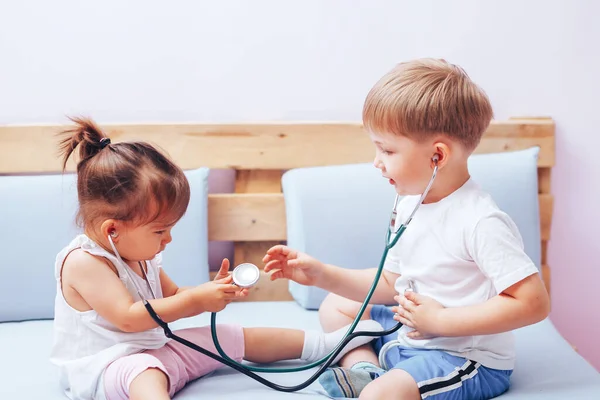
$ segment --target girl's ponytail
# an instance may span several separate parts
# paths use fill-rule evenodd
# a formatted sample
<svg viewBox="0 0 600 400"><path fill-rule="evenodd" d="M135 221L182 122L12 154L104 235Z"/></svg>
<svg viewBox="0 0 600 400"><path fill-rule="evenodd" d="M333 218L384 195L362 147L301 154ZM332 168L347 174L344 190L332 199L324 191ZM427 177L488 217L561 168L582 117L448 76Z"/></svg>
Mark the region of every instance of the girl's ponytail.
<svg viewBox="0 0 600 400"><path fill-rule="evenodd" d="M90 119L82 117L72 117L71 120L76 124L74 128L66 130L60 133L66 137L59 142L59 152L63 160L63 172L66 168L66 163L78 145L79 149L80 162L84 161L92 157L109 144L110 140L98 126Z"/></svg>
<svg viewBox="0 0 600 400"><path fill-rule="evenodd" d="M59 144L59 149L64 171L68 160L79 146L79 159L77 165L77 189L79 204L77 220L84 228L97 229L97 223L109 218L139 224L144 224L160 219L161 224L167 226L179 220L185 214L190 198L190 189L188 180L181 168L150 144L142 141L121 142L112 144L107 136L90 118L70 118L75 124L72 128L62 132Z"/></svg>

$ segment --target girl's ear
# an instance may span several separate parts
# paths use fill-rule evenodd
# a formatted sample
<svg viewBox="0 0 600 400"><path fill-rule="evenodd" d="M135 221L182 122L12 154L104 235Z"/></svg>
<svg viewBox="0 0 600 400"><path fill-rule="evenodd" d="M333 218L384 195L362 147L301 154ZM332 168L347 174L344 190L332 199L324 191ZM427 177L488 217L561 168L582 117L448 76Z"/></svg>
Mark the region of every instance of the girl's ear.
<svg viewBox="0 0 600 400"><path fill-rule="evenodd" d="M109 235L113 241L113 242L117 242L119 237L119 229L122 225L116 220L112 219L108 219L103 222L101 226L101 233L104 238L108 238Z"/></svg>

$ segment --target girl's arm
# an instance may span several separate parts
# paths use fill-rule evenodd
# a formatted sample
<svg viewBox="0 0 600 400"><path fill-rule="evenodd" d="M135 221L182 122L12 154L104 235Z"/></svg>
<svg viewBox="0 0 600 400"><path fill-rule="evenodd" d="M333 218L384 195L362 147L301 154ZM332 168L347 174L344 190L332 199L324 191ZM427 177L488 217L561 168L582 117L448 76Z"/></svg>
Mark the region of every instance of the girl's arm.
<svg viewBox="0 0 600 400"><path fill-rule="evenodd" d="M75 291L88 306L121 330L127 332L137 332L147 330L157 326L146 310L142 302L134 300L117 275L102 259L91 255L83 251L73 251L65 262L62 272L63 293L67 288ZM181 292L165 298L148 300L161 319L168 323L179 319L196 315L206 311L220 311L232 300L240 295L237 287L231 283L231 277L218 281L213 281Z"/></svg>
<svg viewBox="0 0 600 400"><path fill-rule="evenodd" d="M171 279L161 267L160 269L160 278L162 291L164 297L169 297L181 293L185 291L193 288L193 286L179 287ZM227 277L231 275L229 268L230 264L228 259L223 259L220 269L217 274L213 280L217 281ZM244 289L240 294L243 296L247 294L248 290Z"/></svg>
<svg viewBox="0 0 600 400"><path fill-rule="evenodd" d="M159 277L162 289L163 297L167 298L181 293L185 291L193 288L193 286L179 287L177 285L168 275L163 268L159 268Z"/></svg>

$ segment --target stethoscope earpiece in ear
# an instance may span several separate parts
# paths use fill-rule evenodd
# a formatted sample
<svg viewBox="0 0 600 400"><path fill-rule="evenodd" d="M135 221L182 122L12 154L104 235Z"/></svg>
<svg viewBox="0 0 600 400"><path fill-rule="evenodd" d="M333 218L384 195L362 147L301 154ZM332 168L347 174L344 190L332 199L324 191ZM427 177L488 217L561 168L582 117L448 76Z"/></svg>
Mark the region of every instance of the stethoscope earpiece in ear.
<svg viewBox="0 0 600 400"><path fill-rule="evenodd" d="M110 234L111 237L116 238L118 235L119 234L115 231L111 231Z"/></svg>
<svg viewBox="0 0 600 400"><path fill-rule="evenodd" d="M433 158L432 156L432 160L435 164L436 163L439 161L439 156L438 154L434 154Z"/></svg>

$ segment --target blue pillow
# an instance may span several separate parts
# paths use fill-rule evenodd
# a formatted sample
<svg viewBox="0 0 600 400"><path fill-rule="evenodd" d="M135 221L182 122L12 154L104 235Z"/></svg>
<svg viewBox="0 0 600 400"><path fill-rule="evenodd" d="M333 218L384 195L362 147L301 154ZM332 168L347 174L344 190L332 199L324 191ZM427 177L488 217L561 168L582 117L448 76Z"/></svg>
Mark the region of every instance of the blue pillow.
<svg viewBox="0 0 600 400"><path fill-rule="evenodd" d="M377 267L385 245L385 238L395 194L393 189L372 164L355 164L349 165L292 169L283 175L282 184L286 207L288 245L300 251L305 252L325 262L351 269L360 269ZM535 147L520 151L472 155L469 160L469 169L474 180L485 190L491 194L499 206L513 218L523 237L525 250L539 268L541 261L541 247L538 193L537 160L539 148ZM290 281L289 289L294 299L302 306L308 309L318 309L327 292L319 288L304 286Z"/></svg>
<svg viewBox="0 0 600 400"><path fill-rule="evenodd" d="M0 322L53 318L56 287L54 276L54 264L57 253L80 232L74 221L77 208L76 174L54 175L16 176L0 176L0 242L2 246L2 262L0 266ZM172 230L173 240L163 253L163 264L165 269L178 285L195 285L208 281L208 248L207 215L208 167L185 172L191 187L190 203L185 215Z"/></svg>

